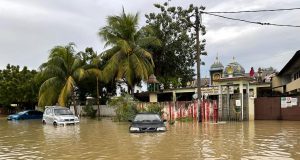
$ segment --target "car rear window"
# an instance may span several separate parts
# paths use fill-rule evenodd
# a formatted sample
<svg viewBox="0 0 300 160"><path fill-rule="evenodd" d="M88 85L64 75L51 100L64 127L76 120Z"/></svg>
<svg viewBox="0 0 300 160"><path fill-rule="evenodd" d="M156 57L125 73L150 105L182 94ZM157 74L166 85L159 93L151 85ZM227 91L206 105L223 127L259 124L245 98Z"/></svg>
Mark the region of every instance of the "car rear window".
<svg viewBox="0 0 300 160"><path fill-rule="evenodd" d="M160 122L161 120L159 115L155 114L138 114L134 119L135 122Z"/></svg>

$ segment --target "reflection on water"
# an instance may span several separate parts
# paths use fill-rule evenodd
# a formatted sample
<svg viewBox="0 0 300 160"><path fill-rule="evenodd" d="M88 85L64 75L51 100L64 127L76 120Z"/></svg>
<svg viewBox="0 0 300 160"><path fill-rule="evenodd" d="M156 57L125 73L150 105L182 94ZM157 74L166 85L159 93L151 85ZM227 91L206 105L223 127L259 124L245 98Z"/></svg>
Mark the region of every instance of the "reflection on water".
<svg viewBox="0 0 300 160"><path fill-rule="evenodd" d="M263 121L249 122L235 122L215 124L205 123L200 124L191 122L185 123L176 122L175 125L168 126L168 131L164 133L129 134L128 129L129 123L117 123L113 122L109 119L104 119L100 121L81 118L81 123L75 126L55 127L51 125L42 125L40 120L18 121L7 121L3 117L0 120L0 159L101 159L143 159L147 160L154 159L251 159L300 159L300 122Z"/></svg>

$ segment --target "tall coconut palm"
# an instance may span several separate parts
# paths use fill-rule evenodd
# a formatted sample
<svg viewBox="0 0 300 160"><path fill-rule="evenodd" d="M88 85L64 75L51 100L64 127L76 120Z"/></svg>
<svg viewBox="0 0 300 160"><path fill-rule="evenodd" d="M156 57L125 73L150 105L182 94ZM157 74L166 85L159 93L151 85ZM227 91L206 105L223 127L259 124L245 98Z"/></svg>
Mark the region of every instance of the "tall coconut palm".
<svg viewBox="0 0 300 160"><path fill-rule="evenodd" d="M76 82L83 78L84 74L84 70L82 67L82 63L80 59L75 56L74 44L71 43L65 46L58 46L54 47L51 51L47 62L41 65L41 76L46 80L42 84L39 91L39 103L38 101L39 106L52 105L56 103L62 106L66 106L68 101L72 96L76 87ZM74 99L73 99L75 114L78 114L75 106Z"/></svg>
<svg viewBox="0 0 300 160"><path fill-rule="evenodd" d="M108 25L100 29L99 36L106 42L105 46L111 46L111 48L107 50L103 53L108 62L104 70L109 73L116 75L116 79L124 79L128 86L128 90L133 94L135 84L142 80L146 80L153 71L154 64L153 62L151 53L147 51L143 48L143 44L147 42L158 42L152 37L145 37L142 32L138 30L138 14L133 15L131 14L126 14L123 8L123 12L118 16L108 16L107 21Z"/></svg>
<svg viewBox="0 0 300 160"><path fill-rule="evenodd" d="M97 116L100 117L100 105L99 96L100 98L99 89L99 83L100 81L106 83L111 79L113 75L111 74L107 74L107 72L104 72L100 67L101 58L102 57L98 56L94 58L90 61L90 64L85 65L86 75L95 77L96 79L96 93L97 99L96 97L97 103L97 107L98 105L97 112Z"/></svg>

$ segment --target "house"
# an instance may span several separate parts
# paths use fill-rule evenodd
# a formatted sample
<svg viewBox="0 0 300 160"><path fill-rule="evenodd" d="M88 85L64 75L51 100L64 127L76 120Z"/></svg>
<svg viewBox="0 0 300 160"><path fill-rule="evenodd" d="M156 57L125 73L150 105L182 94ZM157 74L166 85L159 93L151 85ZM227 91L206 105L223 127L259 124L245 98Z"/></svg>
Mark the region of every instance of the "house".
<svg viewBox="0 0 300 160"><path fill-rule="evenodd" d="M276 93L276 92L280 94L287 95L300 95L300 51L299 49L289 61L276 76L272 78L272 91Z"/></svg>

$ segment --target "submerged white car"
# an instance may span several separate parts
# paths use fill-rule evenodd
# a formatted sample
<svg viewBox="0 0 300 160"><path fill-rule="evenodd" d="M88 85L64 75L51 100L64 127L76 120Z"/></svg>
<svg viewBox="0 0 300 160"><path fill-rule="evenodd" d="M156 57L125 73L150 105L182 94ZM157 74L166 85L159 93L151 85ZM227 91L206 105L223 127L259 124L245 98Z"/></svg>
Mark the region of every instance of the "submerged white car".
<svg viewBox="0 0 300 160"><path fill-rule="evenodd" d="M62 125L75 124L79 123L79 118L72 113L71 110L65 107L55 106L47 106L45 110L43 116L43 121L42 119L43 124L52 124L56 126L58 125Z"/></svg>

